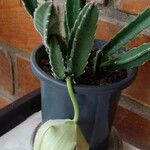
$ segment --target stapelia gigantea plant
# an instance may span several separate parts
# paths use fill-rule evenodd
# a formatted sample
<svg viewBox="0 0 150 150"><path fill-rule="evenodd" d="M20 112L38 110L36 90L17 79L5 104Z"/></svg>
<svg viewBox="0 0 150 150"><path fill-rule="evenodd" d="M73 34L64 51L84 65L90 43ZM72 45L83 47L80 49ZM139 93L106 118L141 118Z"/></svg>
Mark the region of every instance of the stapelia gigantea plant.
<svg viewBox="0 0 150 150"><path fill-rule="evenodd" d="M79 111L77 101L73 89L72 84L72 80L75 79L83 74L86 66L87 66L89 57L91 56L91 50L93 46L95 36L96 26L99 15L97 4L93 3L87 3L86 5L86 0L66 0L65 10L64 15L64 23L65 37L62 36L60 32L60 23L59 18L56 7L54 6L53 1L46 0L42 3L39 4L37 0L23 0L25 6L29 13L33 18L35 27L42 37L49 58L53 76L58 79L63 80L65 79L67 84L69 94L71 98L74 108L74 120L51 120L44 124L42 126L39 130L35 139L34 150L55 150L59 149L64 150L72 150L77 149L86 150L88 149L88 145L81 132L77 124L79 117ZM108 42L104 45L102 49L97 51L94 55L94 57L91 57L93 64L93 74L97 74L104 70L117 70L131 68L141 65L146 61L150 60L150 43L144 44L138 47L134 48L129 51L120 51L120 47L121 48L146 28L150 26L150 7L143 12L133 21L118 33Z"/></svg>

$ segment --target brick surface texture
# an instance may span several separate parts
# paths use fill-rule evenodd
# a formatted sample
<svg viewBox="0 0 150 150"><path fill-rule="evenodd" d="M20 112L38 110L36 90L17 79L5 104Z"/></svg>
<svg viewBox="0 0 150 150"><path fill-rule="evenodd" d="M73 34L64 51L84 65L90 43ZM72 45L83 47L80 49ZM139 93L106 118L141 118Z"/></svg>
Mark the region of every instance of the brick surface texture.
<svg viewBox="0 0 150 150"><path fill-rule="evenodd" d="M119 10L129 13L133 14L137 14L139 13L148 7L150 7L150 0L114 0L115 4L115 5Z"/></svg>
<svg viewBox="0 0 150 150"><path fill-rule="evenodd" d="M0 96L0 109L8 105L9 103L9 101L7 99L3 98Z"/></svg>
<svg viewBox="0 0 150 150"><path fill-rule="evenodd" d="M145 66L139 67L139 69L138 74L136 79L134 83L128 88L125 90L124 91L124 95L126 95L140 103L146 106L149 106L150 108L150 62L149 62L144 65Z"/></svg>
<svg viewBox="0 0 150 150"><path fill-rule="evenodd" d="M4 50L0 49L0 90L1 90L7 93L12 94L13 94L13 81L12 68L11 59L7 52Z"/></svg>
<svg viewBox="0 0 150 150"><path fill-rule="evenodd" d="M23 6L17 1L8 0L6 1L2 0L0 3L0 41L8 44L16 48L28 51L30 51L34 48L40 43L41 43L41 39L39 35L34 28L33 25L31 18L29 16L23 8Z"/></svg>
<svg viewBox="0 0 150 150"><path fill-rule="evenodd" d="M112 37L113 36L118 32L120 31L122 27L121 28L118 24L112 23L108 21L100 20L98 23L97 31L96 34L96 38L99 39L106 41L110 40ZM146 43L150 42L150 36L142 34L141 34L138 36L130 42L125 46L128 49L132 49L130 48L136 47L144 43Z"/></svg>
<svg viewBox="0 0 150 150"><path fill-rule="evenodd" d="M14 1L10 0L1 0L0 3L0 9L4 9L15 8L20 7L21 4L19 0L12 0Z"/></svg>
<svg viewBox="0 0 150 150"><path fill-rule="evenodd" d="M96 38L99 39L106 41L111 39L111 37L117 33L119 31L120 27L107 21L100 20L98 23L96 35Z"/></svg>
<svg viewBox="0 0 150 150"><path fill-rule="evenodd" d="M115 126L119 132L124 141L128 142L133 145L134 145L140 149L141 150L149 150L150 146L150 142L149 144L150 138L150 120L145 119L141 117L135 113L132 112L128 110L121 107L118 107L116 114L116 115L114 123Z"/></svg>
<svg viewBox="0 0 150 150"><path fill-rule="evenodd" d="M39 82L38 80L33 74L31 70L30 62L27 60L21 57L17 57L17 72L18 82L18 86L17 93L19 97L25 95L30 92L38 88L39 88L40 84L39 86Z"/></svg>

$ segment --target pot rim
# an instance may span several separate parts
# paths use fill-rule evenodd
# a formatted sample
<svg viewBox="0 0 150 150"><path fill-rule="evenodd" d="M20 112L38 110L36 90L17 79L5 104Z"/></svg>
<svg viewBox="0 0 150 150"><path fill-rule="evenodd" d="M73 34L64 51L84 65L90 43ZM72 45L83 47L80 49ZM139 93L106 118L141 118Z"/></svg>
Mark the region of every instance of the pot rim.
<svg viewBox="0 0 150 150"><path fill-rule="evenodd" d="M120 90L125 88L131 84L135 78L138 69L137 68L133 68L131 69L127 69L127 76L126 78L122 80L111 84L105 85L88 85L82 84L74 85L74 89L77 90L92 90L105 91L111 91ZM31 64L32 68L32 69L34 73L40 80L45 81L48 83L55 84L62 88L66 88L66 82L58 79L56 79L52 76L43 71L39 66L36 59L37 55L40 50L45 49L44 45L42 44L39 45L39 46L32 51L30 59Z"/></svg>

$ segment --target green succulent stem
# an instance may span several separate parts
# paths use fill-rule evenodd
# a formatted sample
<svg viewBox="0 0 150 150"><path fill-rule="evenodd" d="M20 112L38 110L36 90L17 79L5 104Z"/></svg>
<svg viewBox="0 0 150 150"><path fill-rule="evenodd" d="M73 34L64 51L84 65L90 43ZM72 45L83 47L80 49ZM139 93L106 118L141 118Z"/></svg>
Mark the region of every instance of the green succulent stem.
<svg viewBox="0 0 150 150"><path fill-rule="evenodd" d="M66 78L68 92L70 96L73 106L74 110L74 116L73 120L76 124L78 122L79 118L79 108L77 100L75 95L74 92L72 84L72 79L70 76Z"/></svg>

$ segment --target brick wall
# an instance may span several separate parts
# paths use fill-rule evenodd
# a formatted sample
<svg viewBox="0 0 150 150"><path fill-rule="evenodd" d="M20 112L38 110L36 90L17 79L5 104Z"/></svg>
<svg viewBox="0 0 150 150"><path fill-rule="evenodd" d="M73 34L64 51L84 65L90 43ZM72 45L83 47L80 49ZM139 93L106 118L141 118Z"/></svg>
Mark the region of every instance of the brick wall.
<svg viewBox="0 0 150 150"><path fill-rule="evenodd" d="M0 96L0 102L3 104L7 104L3 102L6 100L8 103L15 100L19 97L24 95L30 92L39 87L39 82L32 73L31 71L29 59L32 49L36 47L40 42L41 44L41 39L37 32L35 30L31 19L23 8L20 0L1 0L0 3Z"/></svg>
<svg viewBox="0 0 150 150"><path fill-rule="evenodd" d="M41 43L41 38L35 30L32 23L31 19L23 8L22 4L20 0L1 0L0 3L0 107L5 106L18 98L32 91L40 86L38 79L35 77L31 71L29 59L32 49ZM117 32L124 26L129 22L134 19L135 16L147 7L150 6L150 0L94 0L100 4L101 15L98 24L97 32L96 37L102 40L108 40ZM145 117L149 116L150 98L150 61L143 66L141 68L140 66L136 81L127 89L122 94L129 98L128 100L123 100L120 105L128 110L130 109L133 113L140 114ZM150 42L150 30L146 30L139 36L130 42L125 48L130 48L134 47L146 42ZM57 3L62 5L63 0L55 0ZM117 111L120 113L121 108ZM93 0L87 0L90 1L95 1ZM132 105L134 107L129 107ZM150 127L150 124L147 125ZM125 115L124 111L122 111Z"/></svg>

